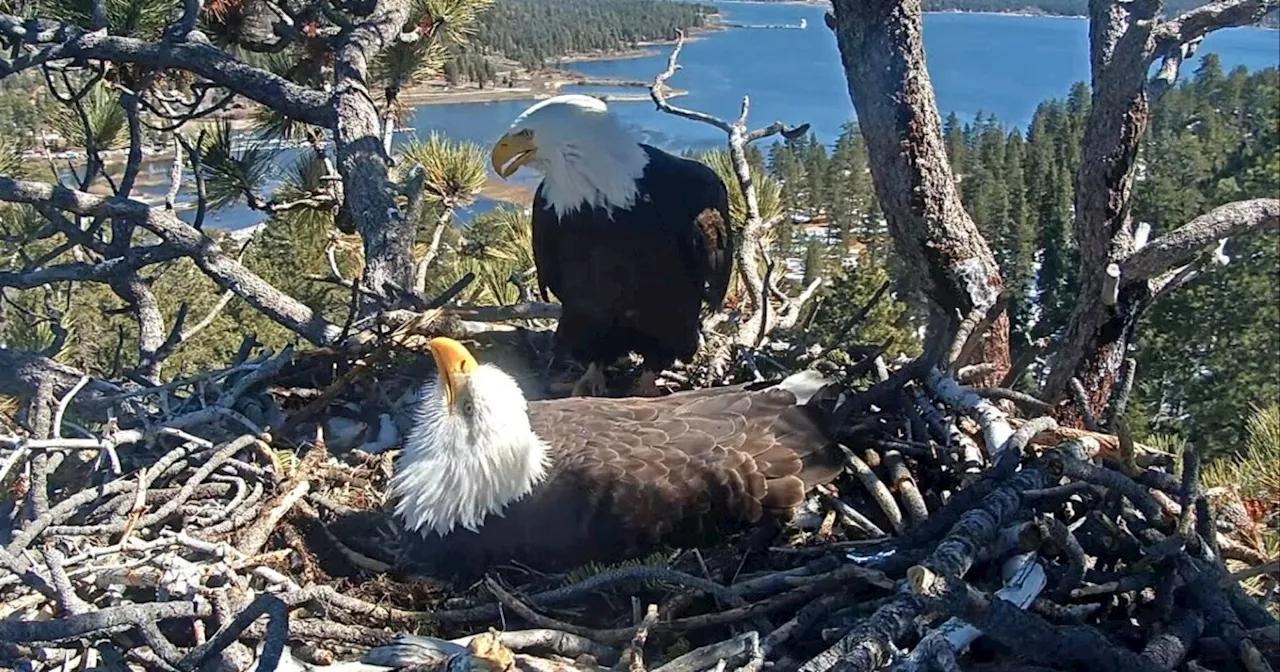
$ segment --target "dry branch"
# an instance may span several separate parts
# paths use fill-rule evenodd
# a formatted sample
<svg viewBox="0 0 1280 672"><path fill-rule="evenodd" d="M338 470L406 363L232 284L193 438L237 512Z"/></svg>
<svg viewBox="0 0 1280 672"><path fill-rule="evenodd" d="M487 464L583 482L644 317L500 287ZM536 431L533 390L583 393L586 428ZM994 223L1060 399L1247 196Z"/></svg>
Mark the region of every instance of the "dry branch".
<svg viewBox="0 0 1280 672"><path fill-rule="evenodd" d="M680 107L669 102L666 96L666 83L680 68L678 58L684 43L683 32L678 31L677 41L668 58L665 70L657 75L650 87L651 98L659 111L712 126L726 133L728 150L737 184L745 204L746 218L736 236L735 262L737 275L743 282L743 301L749 308L746 318L738 324L735 342L748 347L758 347L764 335L773 329L793 326L799 318L801 307L816 293L822 278L816 278L796 297L789 297L770 284L767 271L761 267L762 243L770 227L776 223L762 218L746 152L747 145L775 135L791 138L802 135L809 125L791 129L778 122L750 131L746 121L750 107L749 96L743 96L739 116L730 122L706 113ZM768 306L770 296L780 299L782 307L775 311Z"/></svg>
<svg viewBox="0 0 1280 672"><path fill-rule="evenodd" d="M97 393L96 401L146 403L146 429L121 429L114 435L164 446L157 459L130 456L122 462L123 478L78 491L49 479L49 511L16 534L0 556L0 595L18 610L0 626L0 638L25 645L66 643L93 633L127 649L135 636L149 645L147 659L187 668L198 661L237 660L256 651L260 662L279 656L312 656L302 642L345 652L375 646L364 661L440 662L471 645L510 647L521 669L585 672L602 664L674 672L699 672L719 663L757 670L770 663L800 666L803 670L867 670L904 656L904 669L938 660L962 662L977 631L1001 642L1024 627L1046 651L1061 652L1110 628L1115 619L1136 620L1150 642L1144 651L1111 648L1072 655L1097 664L1140 661L1163 668L1201 652L1186 636L1202 618L1204 635L1223 638L1220 650L1248 652L1243 634L1260 625L1258 615L1223 585L1229 575L1202 557L1190 538L1165 536L1176 527L1149 493L1147 481L1168 488L1170 475L1145 467L1132 474L1100 467L1091 435L1065 435L1046 417L1028 421L978 412L983 401L934 368L932 387L942 403L930 403L942 422L960 430L963 415L1011 426L995 465L970 479L938 451L866 453L861 476L879 492L889 482L912 513L901 534L868 541L829 530L814 544L782 548L767 560L733 549L707 549L706 562L684 559L685 566L612 568L575 583L500 569L486 583L498 601L483 594L424 604L395 575L394 562L362 562L337 549L344 542L325 527L328 511L375 507L387 474L379 456L339 461L319 442L296 462L280 458L280 446L306 443L277 427L270 437L244 433L223 414L202 411L174 414L184 395L200 390L227 409L265 388L286 395L282 382L307 358L291 356L243 363L235 369L126 393ZM1193 615L1178 612L1167 628L1142 610L1146 571L1175 568L1187 577L1173 595L1191 600ZM1071 614L1071 626L1051 624L1015 606L973 611L1008 593L997 569L1016 555L1023 569L1044 568L1016 601L1025 607L1043 585L1040 613ZM880 518L884 513L851 472L820 498L839 510ZM633 621L626 596L659 605L674 588L693 591L675 613ZM346 384L335 386L315 412L350 404L385 413L377 398L358 398ZM115 389L77 374L63 376L59 396L69 407L93 389ZM899 421L866 437L872 445L915 446ZM886 372L884 383L874 398L903 398L914 376ZM1142 514L1076 487L1059 488L1063 476L1119 495ZM42 452L79 439L13 439L0 445ZM954 618L923 622L924 638L909 646L912 625L931 607ZM444 629L455 640L389 636L425 625ZM875 412L865 400L846 406L845 425L858 425ZM145 589L151 602L112 604L110 596L123 589ZM476 634L503 624L540 629L521 636ZM927 576L947 577L943 594L923 590ZM168 624L209 633L196 641L177 636ZM677 636L692 643L688 652L663 653ZM334 565L357 571L339 589ZM920 594L898 592L902 579L913 577ZM837 643L824 652L818 634L831 630ZM1109 541L1101 545L1089 521L1101 522ZM69 542L82 550L60 554L49 549ZM622 656L615 647L630 642L634 653ZM585 653L596 663L564 662ZM41 608L54 610L52 621L36 616ZM1174 482L1183 499L1199 496ZM147 625L165 615L164 628Z"/></svg>

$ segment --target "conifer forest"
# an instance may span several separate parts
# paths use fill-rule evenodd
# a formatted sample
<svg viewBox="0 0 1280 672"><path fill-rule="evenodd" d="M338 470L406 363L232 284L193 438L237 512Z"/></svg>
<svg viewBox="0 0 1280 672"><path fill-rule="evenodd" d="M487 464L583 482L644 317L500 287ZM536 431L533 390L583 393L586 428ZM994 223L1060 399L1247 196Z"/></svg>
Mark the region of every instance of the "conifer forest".
<svg viewBox="0 0 1280 672"><path fill-rule="evenodd" d="M827 143L802 120L759 119L745 95L736 119L682 106L685 39L722 29L721 3L666 0L6 0L0 4L0 520L0 670L588 672L1269 671L1280 664L1280 69L1229 67L1200 43L1219 29L1275 25L1278 0L831 0L806 39L832 40L855 116ZM489 147L429 130L397 142L422 100L485 102L546 98L558 92L568 59L630 54L660 45L666 68L632 87L660 114L722 133L722 147L682 154L709 167L727 188L731 271L723 304L701 315L697 353L656 375L657 398L623 395L614 384L647 375L626 356L607 366L606 398L569 391L596 368L563 353L555 333L568 304L546 292L546 251L535 253L532 195L494 176ZM1028 125L940 111L927 66L922 17L931 10L1084 16L1090 77L1039 103ZM630 543L567 569L497 561L468 580L433 575L420 530L407 528L392 487L412 459L430 460L442 495L572 512L511 533L538 542L593 530ZM487 453L529 427L539 468L513 499L495 494L517 469ZM484 406L476 367L491 364L514 381L502 407ZM237 207L258 224L227 231L208 222ZM467 215L482 197L500 205Z"/></svg>

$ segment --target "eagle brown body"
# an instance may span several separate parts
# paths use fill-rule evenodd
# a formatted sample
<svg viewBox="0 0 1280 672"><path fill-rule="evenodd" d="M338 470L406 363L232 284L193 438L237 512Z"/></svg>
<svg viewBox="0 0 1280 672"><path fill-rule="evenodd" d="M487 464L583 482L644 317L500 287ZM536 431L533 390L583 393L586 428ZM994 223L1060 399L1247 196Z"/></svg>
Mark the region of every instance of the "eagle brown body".
<svg viewBox="0 0 1280 672"><path fill-rule="evenodd" d="M709 545L755 524L788 520L814 484L829 482L840 473L844 457L825 432L821 404L835 389L810 374L808 389L788 389L787 381L760 389L745 385L682 392L659 398L573 398L528 402L528 426L547 445L545 477L499 513L489 513L475 530L457 526L442 536L437 530L410 531L400 555L411 566L436 576L473 577L493 565L516 562L541 571L561 571L590 562L610 562L645 554L661 546L690 547Z"/></svg>

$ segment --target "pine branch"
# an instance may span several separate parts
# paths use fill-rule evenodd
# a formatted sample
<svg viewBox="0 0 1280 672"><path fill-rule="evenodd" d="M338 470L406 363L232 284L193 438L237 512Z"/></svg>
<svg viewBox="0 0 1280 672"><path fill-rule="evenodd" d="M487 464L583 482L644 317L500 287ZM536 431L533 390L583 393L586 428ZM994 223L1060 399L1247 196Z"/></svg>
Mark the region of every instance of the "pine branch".
<svg viewBox="0 0 1280 672"><path fill-rule="evenodd" d="M208 42L208 38L198 31L191 31L182 39L170 38L154 43L132 38L106 35L104 31L88 32L74 26L46 20L31 21L4 13L0 18L0 32L12 40L39 49L9 60L0 59L0 78L54 61L76 59L131 63L158 68L171 68L189 71L239 94L270 107L294 119L318 125L331 126L333 114L329 95L291 82L277 75L241 62Z"/></svg>

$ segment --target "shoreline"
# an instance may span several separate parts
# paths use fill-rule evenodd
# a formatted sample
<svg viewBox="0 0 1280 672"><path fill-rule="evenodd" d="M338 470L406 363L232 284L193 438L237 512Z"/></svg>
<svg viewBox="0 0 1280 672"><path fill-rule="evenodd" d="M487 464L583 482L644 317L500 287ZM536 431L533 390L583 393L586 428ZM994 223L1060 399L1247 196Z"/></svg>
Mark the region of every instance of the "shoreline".
<svg viewBox="0 0 1280 672"><path fill-rule="evenodd" d="M976 10L948 9L944 10L929 10L922 12L926 15L935 14L966 14L996 16L1007 16L1027 18L1060 18L1065 19L1088 20L1088 16L1084 14L1059 14L1041 11L1030 11L1026 10L1006 11ZM826 7L830 6L830 0L705 0L710 2L713 6L723 4L780 5L791 5L815 7ZM1253 24L1255 25L1237 26L1233 28L1256 29L1274 31L1280 31L1280 25L1270 26Z"/></svg>
<svg viewBox="0 0 1280 672"><path fill-rule="evenodd" d="M401 103L416 105L468 104L525 100L540 100L558 95L563 87L572 85L587 86L593 85L623 87L628 85L615 82L603 82L564 67L577 63L630 60L660 55L660 47L675 45L674 40L648 40L639 42L633 47L616 51L569 53L556 59L556 65L533 70L511 63L511 75L520 81L520 86L482 88L472 83L450 86L439 80L427 82L405 89L400 96ZM708 33L725 31L731 29L718 23L713 25L691 28L685 38L686 43L699 41ZM642 102L650 100L647 93L630 96L610 96L607 102ZM668 87L667 95L672 98L686 95L686 91Z"/></svg>

